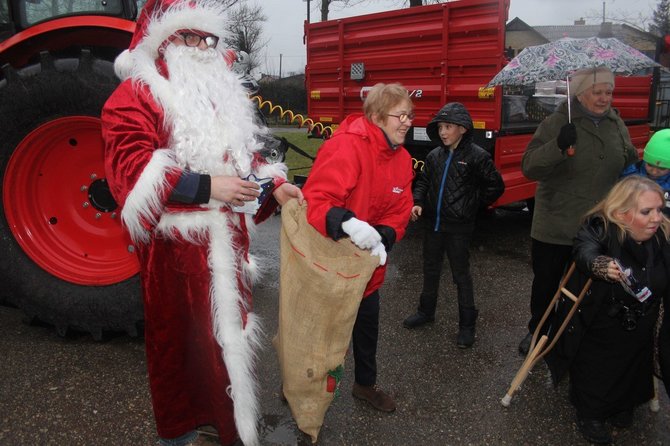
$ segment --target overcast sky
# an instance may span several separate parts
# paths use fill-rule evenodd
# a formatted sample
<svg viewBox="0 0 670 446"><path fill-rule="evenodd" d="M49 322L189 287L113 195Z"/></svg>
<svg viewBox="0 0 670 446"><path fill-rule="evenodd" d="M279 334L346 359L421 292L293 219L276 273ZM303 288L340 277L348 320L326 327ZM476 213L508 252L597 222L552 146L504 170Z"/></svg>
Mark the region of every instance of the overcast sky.
<svg viewBox="0 0 670 446"><path fill-rule="evenodd" d="M260 3L268 20L264 26L264 38L270 40L265 53L260 55L261 61L261 69L262 73L279 74L281 61L281 72L283 76L296 72L303 72L306 61L306 53L303 41L303 24L307 14L307 4L305 0L265 0ZM531 26L548 25L569 25L581 17L587 18L587 24L600 23L600 19L586 17L602 16L603 0L511 0L508 20L518 17ZM606 16L624 17L633 22L642 24L640 20L649 19L658 4L658 0L605 0ZM329 19L353 16L395 9L399 9L400 0L370 0L363 5L343 9L338 2L332 4ZM320 21L319 0L311 0L311 22Z"/></svg>

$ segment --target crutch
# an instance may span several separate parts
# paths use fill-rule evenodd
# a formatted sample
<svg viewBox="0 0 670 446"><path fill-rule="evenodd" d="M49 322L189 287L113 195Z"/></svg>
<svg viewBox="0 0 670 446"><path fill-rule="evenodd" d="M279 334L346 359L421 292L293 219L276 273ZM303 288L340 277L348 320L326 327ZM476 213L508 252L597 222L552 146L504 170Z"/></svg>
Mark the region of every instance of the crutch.
<svg viewBox="0 0 670 446"><path fill-rule="evenodd" d="M591 286L592 280L589 278L577 297L564 286L572 275L576 267L574 261L562 279L554 296L544 313L533 335L528 354L512 381L508 391L501 401L503 406L508 407L514 394L523 383L534 366L541 359L552 349L568 324L579 305ZM567 296L572 302L572 306L570 310L548 345L547 346L548 338L546 334L541 336L538 342L537 339L545 323L553 311L561 295Z"/></svg>
<svg viewBox="0 0 670 446"><path fill-rule="evenodd" d="M649 407L652 412L658 412L660 409L660 405L658 396L659 384L659 379L655 376L653 376L653 382L654 394L652 398L649 403Z"/></svg>
<svg viewBox="0 0 670 446"><path fill-rule="evenodd" d="M660 410L659 395L659 379L655 374L653 377L653 384L654 394L649 404L651 405L649 407L652 412L657 412ZM664 305L662 301L659 310L659 318L661 321L664 317L663 315L664 311ZM655 336L659 335L655 332Z"/></svg>

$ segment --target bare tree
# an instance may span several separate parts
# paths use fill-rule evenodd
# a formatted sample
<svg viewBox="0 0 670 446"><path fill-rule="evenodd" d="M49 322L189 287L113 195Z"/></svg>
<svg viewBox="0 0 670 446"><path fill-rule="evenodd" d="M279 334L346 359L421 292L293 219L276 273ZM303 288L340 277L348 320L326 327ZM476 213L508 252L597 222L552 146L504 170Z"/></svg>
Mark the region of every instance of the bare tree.
<svg viewBox="0 0 670 446"><path fill-rule="evenodd" d="M229 35L223 39L225 44L231 48L248 53L250 57L249 66L250 71L260 66L259 54L261 49L268 43L268 39L263 39L262 32L262 25L267 19L260 5L250 5L245 2L241 2L236 8L230 10L229 15Z"/></svg>
<svg viewBox="0 0 670 446"><path fill-rule="evenodd" d="M321 3L321 21L327 21L328 19L328 14L330 6L331 1L333 0L322 0Z"/></svg>
<svg viewBox="0 0 670 446"><path fill-rule="evenodd" d="M328 13L329 15L331 5L336 2L341 4L342 8L352 6L363 3L373 3L375 0L321 0L320 5L319 3L321 17L321 21L325 21L328 20ZM427 5L429 4L444 3L448 2L450 0L397 0L397 6L407 6L411 7ZM315 0L314 3L318 3Z"/></svg>
<svg viewBox="0 0 670 446"><path fill-rule="evenodd" d="M336 2L340 3L343 8L346 7L355 5L366 2L366 0L321 0L320 5L320 13L321 21L328 21L328 16L330 9L331 4Z"/></svg>
<svg viewBox="0 0 670 446"><path fill-rule="evenodd" d="M657 5L656 9L653 13L651 26L649 31L659 36L664 36L670 33L670 0L660 0Z"/></svg>
<svg viewBox="0 0 670 446"><path fill-rule="evenodd" d="M608 22L623 24L644 32L649 30L651 33L651 24L650 26L651 15L649 14L640 13L634 14L629 11L620 9L606 9L604 4L602 11L595 10L591 10L583 17L589 20L593 21L593 23Z"/></svg>

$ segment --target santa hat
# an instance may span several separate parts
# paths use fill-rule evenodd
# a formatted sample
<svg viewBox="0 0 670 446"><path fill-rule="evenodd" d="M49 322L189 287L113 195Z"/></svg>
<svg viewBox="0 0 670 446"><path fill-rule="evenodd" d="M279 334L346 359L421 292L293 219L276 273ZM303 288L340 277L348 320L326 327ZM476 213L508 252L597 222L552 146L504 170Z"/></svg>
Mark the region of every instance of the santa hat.
<svg viewBox="0 0 670 446"><path fill-rule="evenodd" d="M114 65L117 76L123 80L131 76L132 72L138 69L138 65L153 65L160 56L159 49L167 39L177 31L183 29L191 29L218 36L220 39L225 35L226 9L222 2L215 0L148 0L143 8L137 21L135 31L128 49L123 51L116 59Z"/></svg>

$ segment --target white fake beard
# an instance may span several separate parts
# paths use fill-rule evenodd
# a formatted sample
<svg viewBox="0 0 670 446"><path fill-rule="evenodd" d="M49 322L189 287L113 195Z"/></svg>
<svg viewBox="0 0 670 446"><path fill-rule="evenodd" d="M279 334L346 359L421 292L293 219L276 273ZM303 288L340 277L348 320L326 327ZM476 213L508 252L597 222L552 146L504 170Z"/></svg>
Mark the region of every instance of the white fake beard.
<svg viewBox="0 0 670 446"><path fill-rule="evenodd" d="M216 175L232 175L246 177L251 171L251 162L254 152L260 148L254 136L261 132L254 120L254 108L237 75L231 71L220 52L215 49L202 50L195 47L169 45L164 53L169 74L170 98L162 98L166 123L171 130L171 146L175 152L178 163L191 171Z"/></svg>

